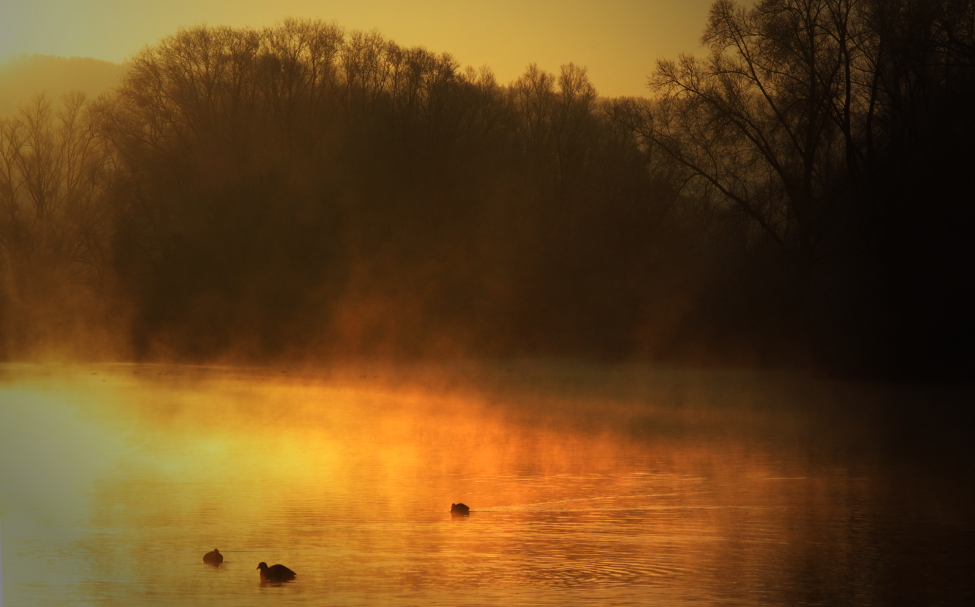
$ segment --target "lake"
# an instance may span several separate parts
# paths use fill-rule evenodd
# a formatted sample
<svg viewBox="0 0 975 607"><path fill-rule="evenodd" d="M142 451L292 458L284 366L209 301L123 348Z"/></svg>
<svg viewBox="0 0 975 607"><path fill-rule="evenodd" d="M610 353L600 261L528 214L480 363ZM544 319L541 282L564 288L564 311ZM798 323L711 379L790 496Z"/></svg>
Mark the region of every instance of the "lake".
<svg viewBox="0 0 975 607"><path fill-rule="evenodd" d="M829 380L796 373L738 370L681 370L642 365L540 361L393 364L364 361L297 370L155 365L7 365L0 367L0 536L4 604L9 607L87 605L801 605L975 604L975 513L969 441L971 389L933 386L898 386ZM256 565L282 563L299 573L294 582L261 585ZM202 555L217 547L226 559L218 568L203 564ZM452 502L470 505L470 516L451 516Z"/></svg>

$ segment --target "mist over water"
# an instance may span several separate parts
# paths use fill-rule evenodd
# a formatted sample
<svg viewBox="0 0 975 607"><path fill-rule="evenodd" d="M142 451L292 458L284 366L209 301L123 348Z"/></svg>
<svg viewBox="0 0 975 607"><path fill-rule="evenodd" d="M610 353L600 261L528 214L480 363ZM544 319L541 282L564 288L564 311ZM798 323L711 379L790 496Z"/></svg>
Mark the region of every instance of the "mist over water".
<svg viewBox="0 0 975 607"><path fill-rule="evenodd" d="M716 0L702 29L711 53L648 64L648 98L602 98L582 65L567 62L552 74L531 62L515 82L499 83L489 67L465 68L454 57L320 20L288 19L267 28L198 25L180 29L118 66L34 57L0 70L0 516L5 602L15 605L351 604L973 605L973 399L975 242L970 192L974 190L975 0L779 0L745 5ZM87 91L112 89L96 98L54 88L15 108L2 100L38 81L67 84L90 68ZM256 566L281 563L299 572L294 583L260 585ZM227 559L214 569L201 556L217 547ZM471 506L470 516L450 515L457 501Z"/></svg>
<svg viewBox="0 0 975 607"><path fill-rule="evenodd" d="M894 452L897 429L889 422L897 393L880 386L824 381L800 375L731 371L684 371L638 366L515 361L503 363L398 365L352 364L318 372L144 365L5 367L0 396L0 478L5 602L11 605L250 604L267 600L288 604L724 604L964 604L973 596L967 551L972 532L970 473L931 465L924 454L945 455L923 441ZM298 572L297 581L262 587L255 566L261 561L284 564ZM216 547L226 558L218 569L203 564L202 555ZM958 394L919 392L934 408ZM470 517L451 517L453 502L471 505Z"/></svg>

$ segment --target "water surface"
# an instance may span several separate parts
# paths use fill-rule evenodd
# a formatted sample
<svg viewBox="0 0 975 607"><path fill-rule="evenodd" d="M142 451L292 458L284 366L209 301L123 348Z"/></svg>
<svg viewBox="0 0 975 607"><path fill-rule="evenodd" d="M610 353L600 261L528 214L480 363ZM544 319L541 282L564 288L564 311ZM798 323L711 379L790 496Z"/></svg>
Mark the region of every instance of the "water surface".
<svg viewBox="0 0 975 607"><path fill-rule="evenodd" d="M0 386L0 527L5 605L582 605L800 605L967 604L973 597L971 480L964 454L937 446L955 439L940 426L904 423L918 397L939 408L952 398L932 389L899 406L898 389L758 372L662 370L636 366L532 362L398 367L362 364L296 373L251 369L116 365L84 367L7 365ZM282 563L299 572L296 582L261 586L256 565ZM202 564L202 554L218 547L227 560L218 569ZM472 506L470 517L451 517L450 504L460 501Z"/></svg>

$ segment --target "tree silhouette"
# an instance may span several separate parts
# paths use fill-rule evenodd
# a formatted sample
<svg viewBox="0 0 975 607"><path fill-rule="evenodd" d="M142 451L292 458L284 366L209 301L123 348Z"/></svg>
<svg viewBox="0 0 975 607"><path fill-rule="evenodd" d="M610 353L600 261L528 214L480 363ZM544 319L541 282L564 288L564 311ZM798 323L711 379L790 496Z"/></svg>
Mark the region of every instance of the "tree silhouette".
<svg viewBox="0 0 975 607"><path fill-rule="evenodd" d="M911 366L949 340L971 344L970 297L962 287L974 266L965 193L971 187L973 71L972 0L764 0L749 8L717 0L704 32L711 56L660 62L650 81L653 99L601 99L581 66L567 63L554 75L532 64L512 84L499 84L488 68L462 68L451 55L397 44L374 32L350 32L321 21L293 20L262 30L208 26L183 29L133 57L121 87L90 105L75 97L59 115L43 100L0 124L0 307L4 353L10 357L85 325L99 324L123 337L137 357L254 360L350 355L515 355L691 357L722 361L809 362L809 356L850 368Z"/></svg>
<svg viewBox="0 0 975 607"><path fill-rule="evenodd" d="M0 119L0 273L0 302L4 348L9 353L24 354L32 349L55 346L60 336L74 334L75 324L85 321L93 292L104 283L108 262L108 216L100 201L107 183L108 160L105 148L95 135L90 123L85 98L80 94L68 94L62 100L62 108L55 112L49 99L38 95L13 117Z"/></svg>

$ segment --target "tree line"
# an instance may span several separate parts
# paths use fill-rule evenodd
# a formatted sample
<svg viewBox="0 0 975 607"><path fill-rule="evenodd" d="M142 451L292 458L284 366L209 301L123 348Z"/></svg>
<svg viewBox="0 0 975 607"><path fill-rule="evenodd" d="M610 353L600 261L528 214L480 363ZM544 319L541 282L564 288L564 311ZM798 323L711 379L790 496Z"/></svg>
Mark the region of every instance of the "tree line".
<svg viewBox="0 0 975 607"><path fill-rule="evenodd" d="M975 165L973 113L966 109L975 92L975 6L968 0L768 0L747 9L728 0L714 2L703 38L711 53L703 61L690 57L660 62L650 84L661 100L651 119L643 122L640 131L683 169L690 197L754 234L753 243L776 251L797 275L794 309L804 309L805 325L819 332L820 357L842 356L902 371L919 367L960 371L972 361L974 299L970 285L975 256L969 230L973 216L970 203Z"/></svg>
<svg viewBox="0 0 975 607"><path fill-rule="evenodd" d="M716 0L703 36L711 56L659 62L647 98L601 99L582 67L566 63L556 75L530 65L518 80L501 86L488 69L462 68L450 55L399 46L376 33L348 32L329 22L292 20L268 29L186 28L133 57L122 86L95 101L71 95L56 112L42 96L0 124L0 351L10 359L57 351L143 358L268 360L355 355L595 356L792 364L832 361L854 368L915 360L918 349L943 365L946 341L971 342L970 297L962 287L973 265L964 193L972 172L970 90L975 29L971 0L772 0L747 9L728 0Z"/></svg>

